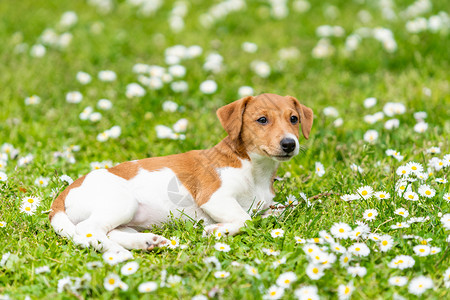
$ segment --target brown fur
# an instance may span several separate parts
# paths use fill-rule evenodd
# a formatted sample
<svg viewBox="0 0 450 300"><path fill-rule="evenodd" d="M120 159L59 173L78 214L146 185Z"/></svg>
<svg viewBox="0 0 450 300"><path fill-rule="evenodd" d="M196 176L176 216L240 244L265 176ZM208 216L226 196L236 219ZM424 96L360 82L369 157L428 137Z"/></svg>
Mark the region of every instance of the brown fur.
<svg viewBox="0 0 450 300"><path fill-rule="evenodd" d="M155 171L165 168L170 168L177 176L180 181L190 193L196 202L200 206L208 201L213 193L222 185L217 171L218 168L228 167L237 168L241 167L241 159L250 159L247 152L255 152L261 155L277 156L282 154L279 144L283 134L292 133L298 138L299 130L299 124L290 124L290 117L295 114L301 122L303 135L308 139L311 128L313 116L312 110L300 104L297 99L289 96L285 97L272 94L263 94L256 97L246 97L218 109L217 114L222 125L229 135L213 148L206 150L195 150L184 153L161 157L148 158L137 161L125 162L108 169L108 171L127 180L131 179L137 175L140 169ZM81 185L85 177L84 175L66 188L53 202L50 220L58 211L65 211L64 201L70 190ZM255 121L262 116L266 116L269 120L268 124L262 125Z"/></svg>
<svg viewBox="0 0 450 300"><path fill-rule="evenodd" d="M71 189L79 187L83 182L86 176L87 175L84 175L76 180L63 191L53 202L51 207L51 211L49 215L49 217L50 221L56 213L61 211L65 211L65 199L67 195L70 191Z"/></svg>

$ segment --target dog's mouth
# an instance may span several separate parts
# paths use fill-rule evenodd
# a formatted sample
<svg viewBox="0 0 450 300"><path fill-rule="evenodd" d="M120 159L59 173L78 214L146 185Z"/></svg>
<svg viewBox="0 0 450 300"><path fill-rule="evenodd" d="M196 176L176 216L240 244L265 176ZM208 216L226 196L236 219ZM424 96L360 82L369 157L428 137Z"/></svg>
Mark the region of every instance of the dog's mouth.
<svg viewBox="0 0 450 300"><path fill-rule="evenodd" d="M281 154L270 154L267 150L263 149L262 149L265 154L269 157L278 161L287 161L291 159L294 155L292 154L285 154L287 153Z"/></svg>
<svg viewBox="0 0 450 300"><path fill-rule="evenodd" d="M286 161L290 160L293 156L293 155L286 154L284 155L272 155L271 157L279 161Z"/></svg>

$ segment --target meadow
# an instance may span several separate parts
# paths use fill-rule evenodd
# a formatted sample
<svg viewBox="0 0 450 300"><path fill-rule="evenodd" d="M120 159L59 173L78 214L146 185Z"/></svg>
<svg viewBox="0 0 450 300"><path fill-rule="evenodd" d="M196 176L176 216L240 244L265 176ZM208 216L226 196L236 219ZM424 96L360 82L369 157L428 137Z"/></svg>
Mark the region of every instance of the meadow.
<svg viewBox="0 0 450 300"><path fill-rule="evenodd" d="M291 0L246 1L242 0L207 1L117 0L60 1L54 0L18 1L0 0L0 299L406 299L446 299L450 294L450 171L449 2L442 0L321 1ZM309 140L301 139L303 151L291 161L281 164L275 188L281 214L265 218L256 215L237 236L203 236L201 222L177 219L151 231L171 239L170 246L148 252L133 251L134 259L123 262L56 235L47 219L52 201L70 182L94 169L107 168L124 161L210 148L226 136L214 112L220 107L244 96L262 93L289 94L314 111L315 119Z"/></svg>

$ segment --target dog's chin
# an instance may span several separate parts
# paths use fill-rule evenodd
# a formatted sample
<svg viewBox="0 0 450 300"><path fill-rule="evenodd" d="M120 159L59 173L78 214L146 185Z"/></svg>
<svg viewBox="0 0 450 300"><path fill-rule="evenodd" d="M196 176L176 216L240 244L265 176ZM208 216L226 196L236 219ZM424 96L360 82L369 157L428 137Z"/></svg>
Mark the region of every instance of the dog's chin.
<svg viewBox="0 0 450 300"><path fill-rule="evenodd" d="M288 155L284 154L286 155L275 155L269 156L274 160L280 162L290 161L289 160L295 155Z"/></svg>
<svg viewBox="0 0 450 300"><path fill-rule="evenodd" d="M261 149L263 154L268 157L275 161L279 162L283 162L288 161L293 157L299 153L296 151L289 153L289 154L282 151L278 151L270 152L265 149Z"/></svg>

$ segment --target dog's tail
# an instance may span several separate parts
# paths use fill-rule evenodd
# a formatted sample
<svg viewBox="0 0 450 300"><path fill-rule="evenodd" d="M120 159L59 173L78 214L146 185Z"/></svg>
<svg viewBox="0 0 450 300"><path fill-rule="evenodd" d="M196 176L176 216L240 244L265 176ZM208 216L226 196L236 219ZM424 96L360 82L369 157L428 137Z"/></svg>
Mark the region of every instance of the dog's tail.
<svg viewBox="0 0 450 300"><path fill-rule="evenodd" d="M64 211L59 211L53 216L51 220L51 224L57 234L67 238L72 239L74 238L76 233L75 226Z"/></svg>

